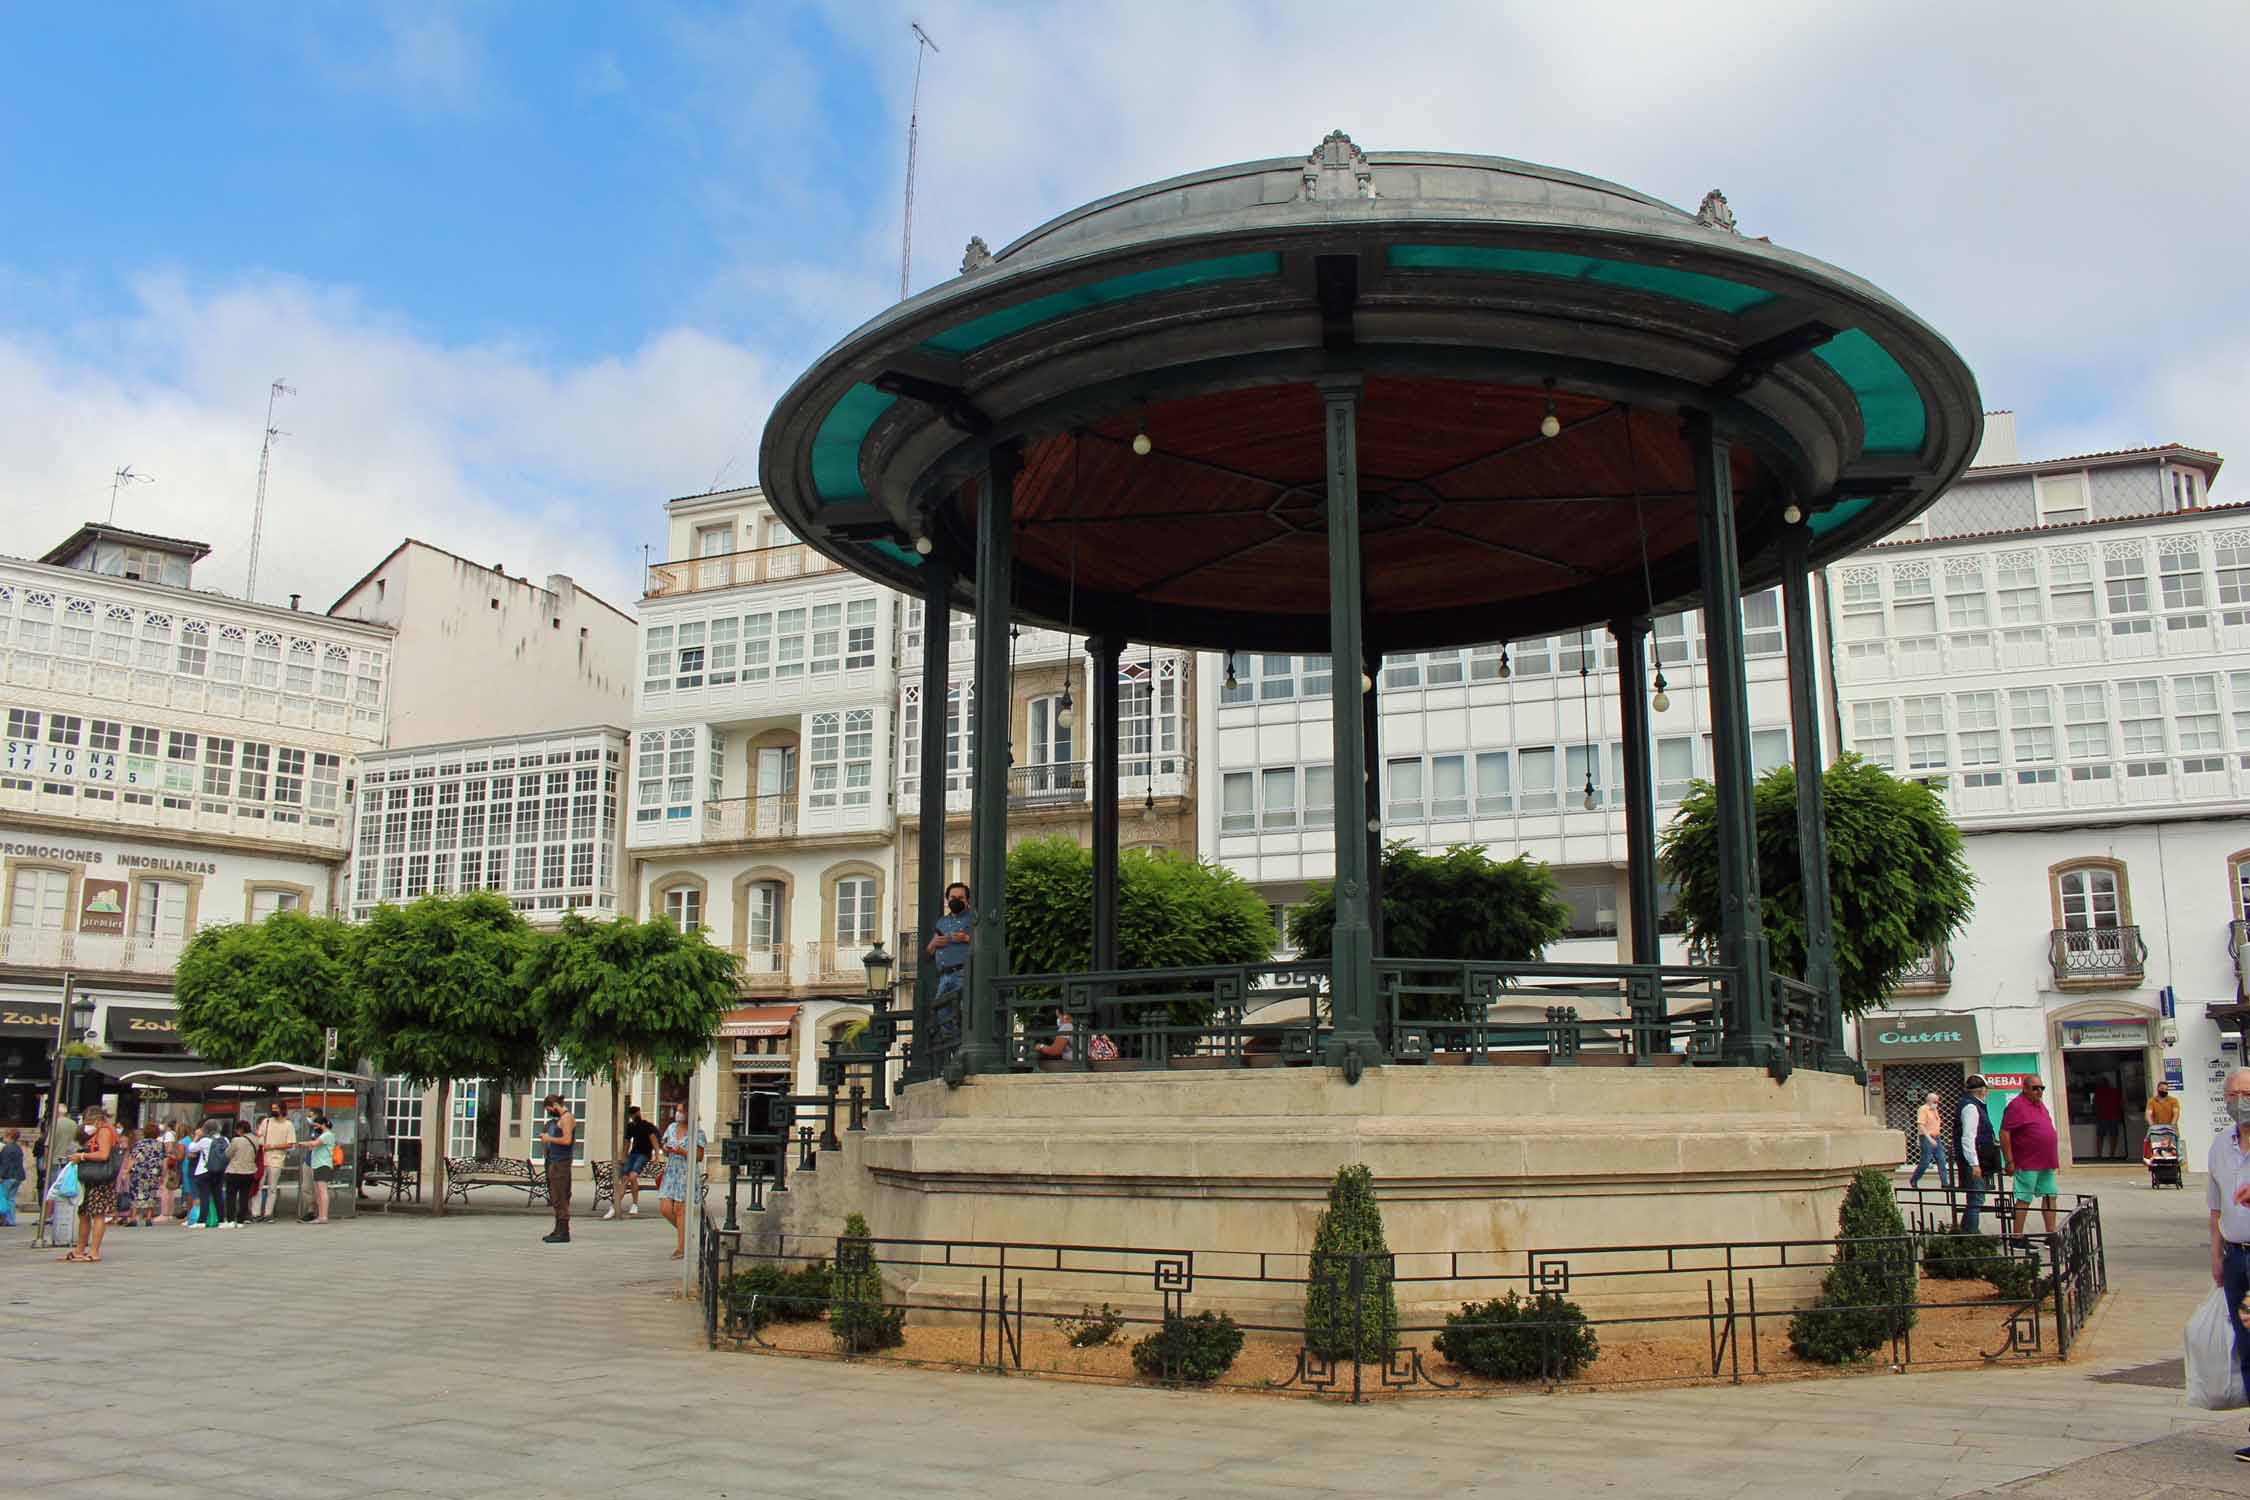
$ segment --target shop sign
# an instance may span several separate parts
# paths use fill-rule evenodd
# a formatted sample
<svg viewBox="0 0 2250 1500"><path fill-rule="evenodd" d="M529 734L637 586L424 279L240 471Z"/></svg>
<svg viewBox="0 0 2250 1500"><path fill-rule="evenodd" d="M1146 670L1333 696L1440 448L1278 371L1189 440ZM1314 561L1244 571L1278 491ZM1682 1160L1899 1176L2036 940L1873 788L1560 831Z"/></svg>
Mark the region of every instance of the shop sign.
<svg viewBox="0 0 2250 1500"><path fill-rule="evenodd" d="M112 1043L128 1048L181 1045L177 1010L171 1009L128 1009L113 1006L107 1013L107 1035Z"/></svg>
<svg viewBox="0 0 2250 1500"><path fill-rule="evenodd" d="M1981 1052L1981 1041L1974 1016L1942 1016L1911 1019L1888 1018L1868 1025L1861 1034L1866 1059L1910 1060L1918 1058L1947 1059L1974 1056Z"/></svg>
<svg viewBox="0 0 2250 1500"><path fill-rule="evenodd" d="M2184 1064L2182 1059L2175 1057L2165 1057L2163 1061L2163 1082L2176 1094L2184 1088Z"/></svg>
<svg viewBox="0 0 2250 1500"><path fill-rule="evenodd" d="M2098 1020L2066 1021L2062 1023L2062 1043L2065 1050L2096 1048L2145 1048L2150 1042L2150 1023L2144 1019L2102 1019Z"/></svg>
<svg viewBox="0 0 2250 1500"><path fill-rule="evenodd" d="M1990 1089L2005 1092L2021 1092L2027 1084L2037 1078L2038 1074L2021 1072L1986 1072L1981 1075Z"/></svg>
<svg viewBox="0 0 2250 1500"><path fill-rule="evenodd" d="M89 879L82 882L78 929L83 934L122 936L125 929L125 885L122 881Z"/></svg>
<svg viewBox="0 0 2250 1500"><path fill-rule="evenodd" d="M62 1020L59 1002L11 998L0 998L0 1035L51 1039L57 1035Z"/></svg>

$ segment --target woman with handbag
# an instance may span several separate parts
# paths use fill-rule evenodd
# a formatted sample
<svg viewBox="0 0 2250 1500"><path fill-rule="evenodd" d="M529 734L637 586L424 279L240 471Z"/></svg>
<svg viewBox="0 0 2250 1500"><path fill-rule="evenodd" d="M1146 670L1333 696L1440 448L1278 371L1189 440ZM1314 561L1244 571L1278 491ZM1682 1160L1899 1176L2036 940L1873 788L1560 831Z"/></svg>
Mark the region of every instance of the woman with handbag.
<svg viewBox="0 0 2250 1500"><path fill-rule="evenodd" d="M82 1150L73 1153L69 1159L76 1165L82 1192L76 1240L73 1251L60 1259L71 1262L90 1263L98 1261L108 1219L115 1209L115 1187L120 1165L120 1139L104 1108L96 1104L85 1109L84 1119L89 1131Z"/></svg>

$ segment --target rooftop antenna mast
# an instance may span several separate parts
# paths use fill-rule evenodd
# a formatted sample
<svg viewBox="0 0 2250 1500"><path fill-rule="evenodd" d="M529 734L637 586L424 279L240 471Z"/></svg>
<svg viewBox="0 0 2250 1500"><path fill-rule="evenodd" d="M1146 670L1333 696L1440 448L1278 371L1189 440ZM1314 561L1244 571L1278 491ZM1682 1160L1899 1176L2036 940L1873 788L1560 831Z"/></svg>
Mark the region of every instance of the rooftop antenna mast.
<svg viewBox="0 0 2250 1500"><path fill-rule="evenodd" d="M917 21L909 24L917 43L917 59L909 125L902 237L902 255L900 299L905 300L910 293L911 237L914 212L918 141L918 114L919 88L925 54L941 50Z"/></svg>
<svg viewBox="0 0 2250 1500"><path fill-rule="evenodd" d="M151 484L155 482L154 477L134 472L132 465L128 464L114 471L108 519L110 524L114 524L117 498L120 487L126 484Z"/></svg>
<svg viewBox="0 0 2250 1500"><path fill-rule="evenodd" d="M285 434L273 425L274 406L279 396L296 394L296 389L277 378L271 384L258 477L244 597L255 601L255 586L270 465L270 455L275 440Z"/></svg>

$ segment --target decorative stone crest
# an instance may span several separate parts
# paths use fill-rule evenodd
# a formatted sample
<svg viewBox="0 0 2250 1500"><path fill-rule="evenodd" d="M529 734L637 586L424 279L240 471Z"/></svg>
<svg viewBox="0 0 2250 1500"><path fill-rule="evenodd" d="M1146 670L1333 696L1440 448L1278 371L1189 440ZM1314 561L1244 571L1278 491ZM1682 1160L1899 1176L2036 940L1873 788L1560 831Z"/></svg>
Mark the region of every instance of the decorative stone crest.
<svg viewBox="0 0 2250 1500"><path fill-rule="evenodd" d="M1378 196L1372 182L1372 170L1363 151L1340 129L1329 133L1309 157L1304 171L1301 201L1309 202L1353 198L1371 199Z"/></svg>
<svg viewBox="0 0 2250 1500"><path fill-rule="evenodd" d="M962 274L968 274L983 270L993 263L994 258L985 241L979 236L972 236L966 247L960 269Z"/></svg>
<svg viewBox="0 0 2250 1500"><path fill-rule="evenodd" d="M1735 219L1725 196L1720 190L1714 189L1705 194L1696 215L1697 222L1706 227L1739 234Z"/></svg>

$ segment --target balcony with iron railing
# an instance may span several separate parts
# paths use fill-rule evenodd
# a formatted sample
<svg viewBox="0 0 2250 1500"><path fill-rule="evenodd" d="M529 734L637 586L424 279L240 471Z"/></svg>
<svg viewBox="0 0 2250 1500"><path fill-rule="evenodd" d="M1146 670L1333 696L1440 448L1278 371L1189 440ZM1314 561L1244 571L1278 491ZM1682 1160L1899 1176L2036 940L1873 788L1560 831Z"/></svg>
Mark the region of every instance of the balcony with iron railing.
<svg viewBox="0 0 2250 1500"><path fill-rule="evenodd" d="M798 831L799 813L798 793L792 791L759 796L715 800L704 803L702 841L707 843L786 838L795 836Z"/></svg>
<svg viewBox="0 0 2250 1500"><path fill-rule="evenodd" d="M1905 994L1939 994L1949 990L1951 979L1950 951L1945 944L1939 943L1924 951L1900 976L1893 987L1895 992Z"/></svg>
<svg viewBox="0 0 2250 1500"><path fill-rule="evenodd" d="M2250 1003L2250 921L2237 917L2229 922L2228 946L2235 970L2239 999Z"/></svg>
<svg viewBox="0 0 2250 1500"><path fill-rule="evenodd" d="M153 937L87 933L23 927L0 927L0 965L24 968L68 968L81 971L156 978L171 975L188 940L185 936Z"/></svg>
<svg viewBox="0 0 2250 1500"><path fill-rule="evenodd" d="M668 598L732 588L793 581L842 571L839 565L806 544L793 544L708 556L672 560L648 566L645 600Z"/></svg>
<svg viewBox="0 0 2250 1500"><path fill-rule="evenodd" d="M783 943L747 944L738 957L738 974L740 991L746 995L781 995L788 991L791 976L790 945Z"/></svg>
<svg viewBox="0 0 2250 1500"><path fill-rule="evenodd" d="M2054 929L2050 938L2050 961L2057 986L2073 988L2135 987L2143 980L2147 949L2137 925L2103 927Z"/></svg>
<svg viewBox="0 0 2250 1500"><path fill-rule="evenodd" d="M1090 806L1093 783L1092 765L1086 761L1011 766L1008 777L1009 808L1013 813ZM1144 798L1168 799L1185 796L1187 779L1185 758L1178 755L1141 754L1121 757L1117 786L1120 803L1132 804ZM947 811L954 813L969 812L973 800L972 773L967 770L948 771L945 781ZM908 774L898 783L900 816L911 819L919 813L920 778Z"/></svg>

